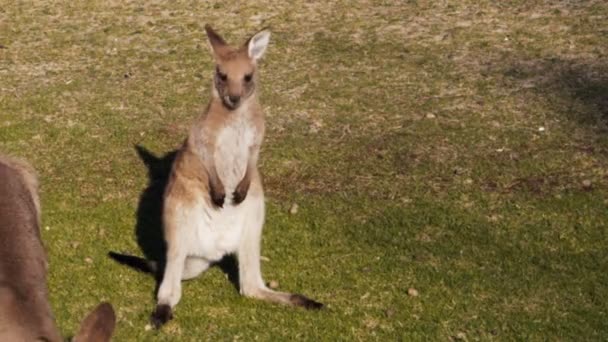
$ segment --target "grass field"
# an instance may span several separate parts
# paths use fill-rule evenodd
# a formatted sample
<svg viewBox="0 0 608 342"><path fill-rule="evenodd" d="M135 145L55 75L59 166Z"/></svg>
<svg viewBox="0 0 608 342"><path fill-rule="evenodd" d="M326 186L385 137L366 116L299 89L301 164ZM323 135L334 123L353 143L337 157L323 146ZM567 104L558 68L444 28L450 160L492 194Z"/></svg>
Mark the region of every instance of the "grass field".
<svg viewBox="0 0 608 342"><path fill-rule="evenodd" d="M606 340L608 334L608 3L604 1L334 1L170 2L156 1L16 2L0 0L0 151L28 159L37 168L42 182L43 236L50 260L49 288L57 321L64 335L74 335L81 317L102 299L112 302L119 315L115 341L212 340L437 340L442 341L511 340ZM265 279L278 281L280 289L303 293L328 305L318 313L241 298L220 268L213 268L198 279L184 283L184 295L171 322L160 331L145 329L154 306L155 279L118 264L106 256L110 250L145 256L145 237L158 237L158 203L169 153L179 147L191 123L209 100L213 64L202 27L209 22L231 42L239 42L266 25L274 34L261 67L261 101L267 116L267 133L260 160L267 196L267 217L263 246ZM289 213L294 202L299 212Z"/></svg>

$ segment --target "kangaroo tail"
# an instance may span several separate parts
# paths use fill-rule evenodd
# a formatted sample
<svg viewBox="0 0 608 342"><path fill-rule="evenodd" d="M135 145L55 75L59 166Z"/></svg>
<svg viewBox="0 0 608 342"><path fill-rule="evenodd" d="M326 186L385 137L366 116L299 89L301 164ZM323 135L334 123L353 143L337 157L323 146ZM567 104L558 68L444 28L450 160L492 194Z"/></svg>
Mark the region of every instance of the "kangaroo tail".
<svg viewBox="0 0 608 342"><path fill-rule="evenodd" d="M124 265L128 266L140 272L156 275L158 271L158 262L149 260L139 257L130 255L117 253L110 251L108 254L109 257L113 259L117 262Z"/></svg>

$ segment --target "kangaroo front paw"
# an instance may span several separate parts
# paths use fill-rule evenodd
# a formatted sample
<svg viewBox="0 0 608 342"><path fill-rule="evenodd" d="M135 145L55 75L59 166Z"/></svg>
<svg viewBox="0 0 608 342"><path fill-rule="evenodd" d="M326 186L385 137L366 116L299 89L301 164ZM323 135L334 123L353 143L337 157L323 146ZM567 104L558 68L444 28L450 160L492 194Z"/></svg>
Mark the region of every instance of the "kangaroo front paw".
<svg viewBox="0 0 608 342"><path fill-rule="evenodd" d="M220 208L222 208L225 200L225 192L223 191L215 191L211 190L210 192L210 196L212 201L214 205Z"/></svg>
<svg viewBox="0 0 608 342"><path fill-rule="evenodd" d="M248 193L250 182L248 177L245 177L237 186L234 192L233 193L233 202L236 206L237 205L244 201Z"/></svg>
<svg viewBox="0 0 608 342"><path fill-rule="evenodd" d="M325 306L323 304L315 301L303 295L299 294L295 294L291 295L290 300L291 304L295 306L299 306L310 310L310 309L317 310L321 309Z"/></svg>
<svg viewBox="0 0 608 342"><path fill-rule="evenodd" d="M151 317L151 322L157 330L159 328L173 318L172 310L170 306L166 304L161 304L157 305L155 310Z"/></svg>
<svg viewBox="0 0 608 342"><path fill-rule="evenodd" d="M233 193L233 203L236 205L241 204L239 203L243 202L247 195L247 191L239 191L238 187Z"/></svg>

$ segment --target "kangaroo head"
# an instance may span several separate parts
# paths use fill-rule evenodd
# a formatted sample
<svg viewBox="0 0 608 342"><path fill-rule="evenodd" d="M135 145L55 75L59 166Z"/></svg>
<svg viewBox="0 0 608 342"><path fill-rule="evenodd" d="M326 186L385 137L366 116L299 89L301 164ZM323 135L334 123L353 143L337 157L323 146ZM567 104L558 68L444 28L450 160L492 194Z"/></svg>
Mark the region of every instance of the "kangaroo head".
<svg viewBox="0 0 608 342"><path fill-rule="evenodd" d="M216 63L214 78L214 89L213 94L221 100L224 106L230 110L236 109L251 96L254 95L256 79L256 63L263 55L269 42L270 32L266 30L260 31L247 40L242 46L237 48L228 45L222 37L218 34L207 24L205 28L208 38L210 47Z"/></svg>

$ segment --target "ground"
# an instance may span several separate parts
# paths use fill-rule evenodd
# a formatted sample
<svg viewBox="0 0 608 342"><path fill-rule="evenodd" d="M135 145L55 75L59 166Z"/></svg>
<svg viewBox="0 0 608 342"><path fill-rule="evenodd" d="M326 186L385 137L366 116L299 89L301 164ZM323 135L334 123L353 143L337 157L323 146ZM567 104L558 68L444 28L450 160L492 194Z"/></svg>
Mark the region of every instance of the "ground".
<svg viewBox="0 0 608 342"><path fill-rule="evenodd" d="M369 340L598 340L608 336L608 239L606 227L608 220L608 4L604 1L278 1L233 2L174 1L0 2L0 150L30 160L41 177L43 236L50 260L49 286L56 319L65 336L74 335L80 319L100 300L111 301L118 314L117 340ZM108 259L109 250L145 256L159 243L158 200L171 155L185 137L189 126L209 100L213 64L202 27L208 22L231 42L240 43L261 28L270 27L272 40L260 68L260 99L267 117L267 133L260 160L267 196L267 219L263 244L263 271L268 282L275 281L280 289L304 293L328 305L317 313L242 298L219 266L187 284L173 321L159 331L145 329L154 306L155 279Z"/></svg>

